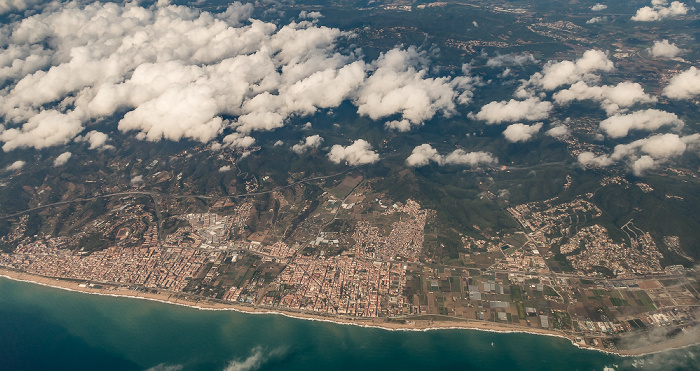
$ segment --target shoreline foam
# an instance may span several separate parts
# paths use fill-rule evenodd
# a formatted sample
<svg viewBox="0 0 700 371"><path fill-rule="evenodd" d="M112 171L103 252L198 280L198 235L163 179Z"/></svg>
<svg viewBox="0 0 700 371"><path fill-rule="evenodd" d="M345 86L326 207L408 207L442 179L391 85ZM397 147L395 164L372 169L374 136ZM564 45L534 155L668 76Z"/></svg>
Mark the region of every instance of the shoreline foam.
<svg viewBox="0 0 700 371"><path fill-rule="evenodd" d="M454 322L462 322L458 319L448 320L450 323L443 326L410 327L397 323L368 324L363 322L374 322L375 319L363 318L353 319L339 318L327 318L326 316L254 307L241 306L234 303L229 304L213 303L203 306L198 302L181 299L171 300L171 296L163 293L154 294L150 293L143 293L132 290L120 288L118 294L87 287L80 287L77 282L64 279L48 277L0 268L0 278L74 292L84 294L145 300L207 311L228 311L256 315L280 315L288 318L354 326L365 328L372 328L387 331L414 331L423 332L441 330L471 330L495 333L519 333L560 338L568 340L579 349L595 351L622 357L638 357L691 347L700 344L700 342L660 349L654 349L647 352L635 352L635 350L615 351L579 344L572 337L549 330L540 329L532 330L523 330L512 328L508 325L481 321L473 322L467 320L456 327ZM67 287L73 284L77 287Z"/></svg>

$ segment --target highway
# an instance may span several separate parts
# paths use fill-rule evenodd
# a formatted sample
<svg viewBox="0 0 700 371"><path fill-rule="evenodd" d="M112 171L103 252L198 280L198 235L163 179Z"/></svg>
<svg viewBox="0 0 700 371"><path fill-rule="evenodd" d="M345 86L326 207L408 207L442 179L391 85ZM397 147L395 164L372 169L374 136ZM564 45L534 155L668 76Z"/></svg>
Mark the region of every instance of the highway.
<svg viewBox="0 0 700 371"><path fill-rule="evenodd" d="M148 191L127 191L104 194L91 197L84 197L42 205L30 208L16 213L0 216L0 220L14 217L35 211L77 202L82 202L93 201L102 198L125 196L147 196L152 198L157 206L156 198L173 198L177 199L196 198L213 200L228 199L234 199L250 197L270 193L294 186L299 184L317 180L321 180L336 177L345 174L362 166L358 165L337 173L325 176L318 176L305 178L283 186L279 186L269 190L233 195L222 196L200 195L194 194L186 195L182 195L163 193Z"/></svg>

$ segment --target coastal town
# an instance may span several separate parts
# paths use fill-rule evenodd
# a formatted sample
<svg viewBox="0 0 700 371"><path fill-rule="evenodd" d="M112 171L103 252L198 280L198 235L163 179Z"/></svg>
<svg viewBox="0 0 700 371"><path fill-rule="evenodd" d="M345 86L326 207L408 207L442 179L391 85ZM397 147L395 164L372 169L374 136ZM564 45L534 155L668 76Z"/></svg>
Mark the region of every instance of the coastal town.
<svg viewBox="0 0 700 371"><path fill-rule="evenodd" d="M256 231L251 230L256 208L253 202L215 202L209 211L173 216L167 230L134 197L126 196L106 203L108 218L89 222L82 233L72 237L22 238L29 222L26 216L17 217L13 232L2 238L17 245L12 252L0 252L0 267L9 271L69 280L79 287L107 292L123 290L161 296L168 300L227 306L244 310L260 309L349 320L417 326L441 321L466 327L486 322L503 330L544 331L567 337L579 345L618 352L618 339L646 328L692 328L698 321L700 302L698 286L699 271L678 266L660 267L661 254L652 238L631 221L622 228L629 236L628 242L612 240L605 227L596 222L603 212L584 197L566 203L555 200L512 206L507 210L523 229L508 235L463 236L462 266L438 264L426 258L426 228L436 216L411 198L404 203L394 202L381 194L371 194L362 177L347 177L335 187L324 192L316 206L300 223L294 213L309 211L309 204L275 194L276 205L283 199L283 218L297 222L294 234L259 217ZM97 232L114 236L114 244L103 249L74 248Z"/></svg>

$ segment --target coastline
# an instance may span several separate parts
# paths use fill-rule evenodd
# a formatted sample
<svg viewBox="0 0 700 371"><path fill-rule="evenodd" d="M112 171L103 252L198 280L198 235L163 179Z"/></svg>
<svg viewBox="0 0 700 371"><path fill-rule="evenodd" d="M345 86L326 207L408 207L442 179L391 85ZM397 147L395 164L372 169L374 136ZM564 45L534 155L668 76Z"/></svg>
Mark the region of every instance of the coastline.
<svg viewBox="0 0 700 371"><path fill-rule="evenodd" d="M388 322L381 318L360 318L356 319L318 315L314 314L256 307L242 305L235 303L227 304L204 301L192 301L175 297L171 294L143 292L115 286L108 284L111 289L89 287L82 281L53 278L22 272L0 268L0 277L16 281L46 286L52 288L88 294L146 300L160 302L165 304L178 305L200 310L234 311L242 313L255 314L281 315L290 318L323 322L393 331L425 331L454 329L459 330L473 330L500 333L523 333L555 337L566 339L578 348L597 351L624 357L636 357L689 347L700 344L700 342L676 344L672 341L656 344L642 348L626 350L609 350L576 342L575 337L561 332L536 328L521 329L517 326L483 321L453 319L447 318L443 321L415 320L406 319L408 323Z"/></svg>

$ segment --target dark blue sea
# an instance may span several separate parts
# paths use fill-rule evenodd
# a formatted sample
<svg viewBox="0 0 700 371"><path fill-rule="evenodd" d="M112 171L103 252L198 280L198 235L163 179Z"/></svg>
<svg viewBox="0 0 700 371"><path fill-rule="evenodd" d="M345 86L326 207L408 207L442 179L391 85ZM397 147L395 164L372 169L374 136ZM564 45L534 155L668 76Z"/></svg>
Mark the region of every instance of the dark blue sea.
<svg viewBox="0 0 700 371"><path fill-rule="evenodd" d="M392 331L289 318L279 315L256 315L227 311L207 311L143 300L83 294L0 278L0 370L301 370L553 370L656 369L671 370L700 369L700 348L686 348L643 357L623 358L600 352L579 349L564 339L526 334L504 334L467 330L439 330L423 332Z"/></svg>

